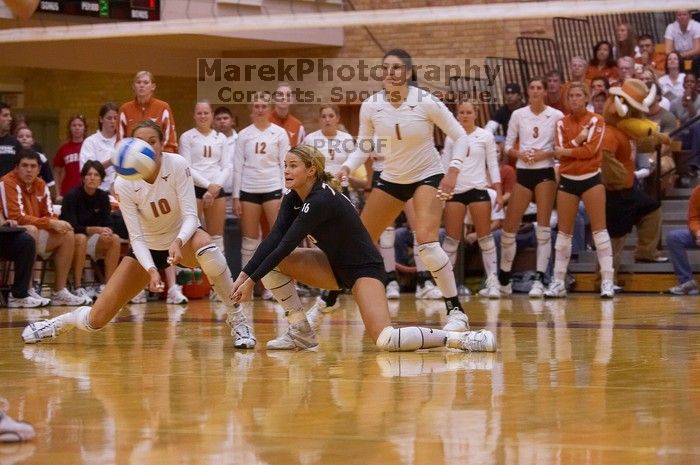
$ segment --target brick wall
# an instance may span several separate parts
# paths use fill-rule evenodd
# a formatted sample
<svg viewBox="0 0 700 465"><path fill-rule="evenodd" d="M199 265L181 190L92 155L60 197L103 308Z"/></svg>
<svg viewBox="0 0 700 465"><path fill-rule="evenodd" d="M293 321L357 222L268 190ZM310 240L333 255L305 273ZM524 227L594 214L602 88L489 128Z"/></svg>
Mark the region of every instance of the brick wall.
<svg viewBox="0 0 700 465"><path fill-rule="evenodd" d="M449 23L434 25L371 26L368 30L362 27L345 29L345 46L337 49L323 47L248 53L247 56L318 57L379 57L383 53L379 45L385 49L397 47L406 48L414 57L429 58L460 57L477 59L489 56L516 56L515 38L523 34L540 36L551 35L550 20L524 20L520 21L493 21L469 23ZM112 100L120 103L132 97L130 85L133 75L49 70L18 70L25 83L25 107L33 109L59 112L59 140L63 139L68 116L72 113L79 112L87 114L91 133L96 126L98 109L102 103ZM192 127L191 113L196 96L196 84L193 79L156 76L157 86L156 96L169 102L173 109L179 134ZM317 107L313 105L296 105L291 111L303 120L308 131L317 129ZM424 1L409 1L389 0L381 3L386 8L398 7L425 6ZM248 109L241 105L232 108L239 121L239 129L249 124ZM356 0L352 2L358 10L370 8L375 1L369 0ZM441 5L456 4L455 0L444 0L431 5ZM231 53L225 55L229 57L242 55Z"/></svg>

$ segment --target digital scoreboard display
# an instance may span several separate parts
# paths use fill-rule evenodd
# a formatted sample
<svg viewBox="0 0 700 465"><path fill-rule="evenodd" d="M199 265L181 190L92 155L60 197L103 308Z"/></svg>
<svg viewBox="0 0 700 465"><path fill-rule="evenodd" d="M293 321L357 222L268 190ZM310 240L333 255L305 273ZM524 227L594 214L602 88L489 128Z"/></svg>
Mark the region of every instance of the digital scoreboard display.
<svg viewBox="0 0 700 465"><path fill-rule="evenodd" d="M138 21L154 21L160 19L160 0L41 0L36 11L44 13L92 17L113 20Z"/></svg>

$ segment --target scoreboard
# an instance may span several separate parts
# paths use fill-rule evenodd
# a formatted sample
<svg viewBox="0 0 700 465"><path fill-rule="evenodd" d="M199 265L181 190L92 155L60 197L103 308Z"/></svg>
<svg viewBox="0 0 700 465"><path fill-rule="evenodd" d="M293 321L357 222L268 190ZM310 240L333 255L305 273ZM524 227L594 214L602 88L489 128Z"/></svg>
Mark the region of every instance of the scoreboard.
<svg viewBox="0 0 700 465"><path fill-rule="evenodd" d="M112 20L143 21L154 21L160 19L160 0L41 0L36 11L43 13L79 16L91 17Z"/></svg>

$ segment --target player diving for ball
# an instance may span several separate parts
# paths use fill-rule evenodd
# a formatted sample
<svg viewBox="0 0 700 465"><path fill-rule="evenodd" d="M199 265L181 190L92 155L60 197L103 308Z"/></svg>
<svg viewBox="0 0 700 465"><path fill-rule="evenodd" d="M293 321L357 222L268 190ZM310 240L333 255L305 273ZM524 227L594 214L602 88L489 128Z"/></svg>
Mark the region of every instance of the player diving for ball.
<svg viewBox="0 0 700 465"><path fill-rule="evenodd" d="M21 332L25 343L34 343L57 336L76 327L84 331L96 331L107 325L123 306L146 286L153 292L161 292L164 288L159 271L172 264L201 268L227 307L228 319L235 348L254 348L256 341L252 329L242 312L229 296L233 292L232 279L224 256L212 239L199 225L193 182L187 161L179 155L163 152L164 136L160 127L149 119L136 124L131 136L143 140L154 148L156 164L155 171L142 179L130 180L119 177L114 184L120 200L120 206L130 237L131 248L127 256L122 260L93 306L81 306L72 311L50 319L30 324Z"/></svg>

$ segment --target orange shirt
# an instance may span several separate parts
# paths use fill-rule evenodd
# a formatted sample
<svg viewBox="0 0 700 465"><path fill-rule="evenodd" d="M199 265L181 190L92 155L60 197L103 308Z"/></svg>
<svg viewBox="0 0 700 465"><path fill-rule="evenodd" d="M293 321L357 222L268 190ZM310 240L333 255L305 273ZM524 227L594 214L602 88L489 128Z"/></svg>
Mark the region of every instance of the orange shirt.
<svg viewBox="0 0 700 465"><path fill-rule="evenodd" d="M550 94L545 94L545 104L554 108L560 111L565 114L569 112L566 95L568 88L565 84L562 84L558 97L556 99L550 98Z"/></svg>
<svg viewBox="0 0 700 465"><path fill-rule="evenodd" d="M31 186L27 187L19 178L14 169L0 179L0 194L2 194L3 211L6 218L15 220L21 225L32 225L40 229L48 230L50 220L55 218L49 190L46 184L42 179L37 177Z"/></svg>
<svg viewBox="0 0 700 465"><path fill-rule="evenodd" d="M611 152L617 160L623 165L626 172L625 177L624 189L628 189L632 187L634 183L634 171L635 165L632 156L632 149L631 142L628 136L618 129L612 126L606 126L605 129L601 146L601 152ZM606 182L605 176L603 176L603 184ZM603 159L603 164L606 162Z"/></svg>
<svg viewBox="0 0 700 465"><path fill-rule="evenodd" d="M596 77L606 77L609 81L611 85L615 85L619 80L619 75L617 66L607 67L600 69L596 66L590 65L589 63L586 74L586 79L590 81Z"/></svg>
<svg viewBox="0 0 700 465"><path fill-rule="evenodd" d="M689 200L688 213L688 224L689 228L693 234L697 237L700 233L700 186L696 186L693 191Z"/></svg>
<svg viewBox="0 0 700 465"><path fill-rule="evenodd" d="M159 125L163 131L164 137L164 143L163 150L167 152L177 153L178 148L176 131L174 117L171 109L168 103L154 98L152 98L143 105L138 103L135 99L125 103L120 107L119 124L117 138L119 140L125 137L130 137L132 129L141 121L150 119Z"/></svg>
<svg viewBox="0 0 700 465"><path fill-rule="evenodd" d="M291 147L301 144L305 136L304 128L301 121L292 115L290 114L283 118L278 115L276 111L272 111L269 118L270 122L284 128L287 133Z"/></svg>
<svg viewBox="0 0 700 465"><path fill-rule="evenodd" d="M602 157L601 146L605 129L605 123L603 117L595 113L587 111L579 116L569 114L557 122L555 142L556 146L572 150L571 156L561 156L559 172L566 175L579 176L596 172L600 170ZM578 145L575 140L584 128L588 127L586 140Z"/></svg>
<svg viewBox="0 0 700 465"><path fill-rule="evenodd" d="M647 64L657 71L657 73L665 74L666 53L655 52L649 59ZM634 61L638 64L643 64L642 57L637 57Z"/></svg>

